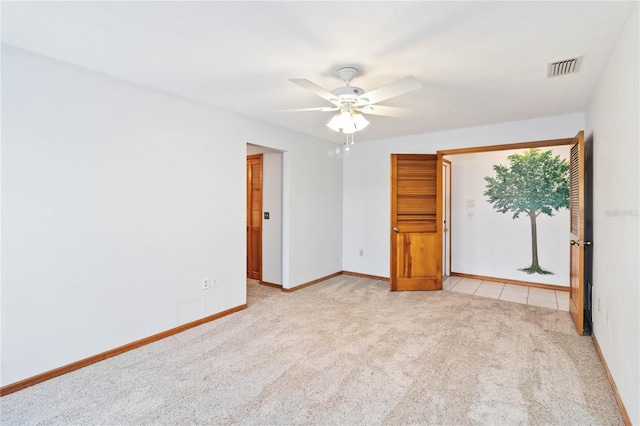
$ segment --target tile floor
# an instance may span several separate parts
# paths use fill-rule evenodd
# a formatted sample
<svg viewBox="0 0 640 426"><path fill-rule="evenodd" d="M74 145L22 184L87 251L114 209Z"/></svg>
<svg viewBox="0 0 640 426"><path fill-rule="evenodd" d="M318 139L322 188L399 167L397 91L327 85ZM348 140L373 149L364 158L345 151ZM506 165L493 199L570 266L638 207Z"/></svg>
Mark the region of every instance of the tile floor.
<svg viewBox="0 0 640 426"><path fill-rule="evenodd" d="M443 283L444 290L474 295L484 297L531 305L565 311L569 311L569 292L546 289L510 284L501 283L476 279L456 277L448 277Z"/></svg>

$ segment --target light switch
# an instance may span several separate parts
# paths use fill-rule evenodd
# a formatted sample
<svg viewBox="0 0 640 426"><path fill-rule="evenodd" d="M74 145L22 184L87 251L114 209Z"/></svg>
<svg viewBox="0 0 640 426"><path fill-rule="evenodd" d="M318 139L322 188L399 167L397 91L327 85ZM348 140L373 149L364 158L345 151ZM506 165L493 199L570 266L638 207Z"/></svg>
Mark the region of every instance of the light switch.
<svg viewBox="0 0 640 426"><path fill-rule="evenodd" d="M265 220L269 220L269 214L270 216L269 212L264 212L264 218Z"/></svg>

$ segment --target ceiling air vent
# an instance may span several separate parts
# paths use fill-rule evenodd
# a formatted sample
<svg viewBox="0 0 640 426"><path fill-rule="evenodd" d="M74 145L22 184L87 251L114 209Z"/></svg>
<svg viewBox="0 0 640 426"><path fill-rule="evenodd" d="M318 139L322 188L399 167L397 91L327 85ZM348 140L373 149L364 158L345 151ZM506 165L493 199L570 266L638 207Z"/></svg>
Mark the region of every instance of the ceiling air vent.
<svg viewBox="0 0 640 426"><path fill-rule="evenodd" d="M573 58L555 62L548 64L548 78L577 73L579 70L581 62L583 57Z"/></svg>

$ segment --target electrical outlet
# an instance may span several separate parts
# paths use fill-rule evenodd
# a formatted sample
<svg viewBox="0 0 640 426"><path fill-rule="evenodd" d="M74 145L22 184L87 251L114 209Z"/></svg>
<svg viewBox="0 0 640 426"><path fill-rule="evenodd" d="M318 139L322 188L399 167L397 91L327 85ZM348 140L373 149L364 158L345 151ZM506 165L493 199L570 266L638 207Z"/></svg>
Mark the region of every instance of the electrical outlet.
<svg viewBox="0 0 640 426"><path fill-rule="evenodd" d="M202 284L202 289L204 290L209 289L210 285L210 281L209 278L203 278L201 282Z"/></svg>

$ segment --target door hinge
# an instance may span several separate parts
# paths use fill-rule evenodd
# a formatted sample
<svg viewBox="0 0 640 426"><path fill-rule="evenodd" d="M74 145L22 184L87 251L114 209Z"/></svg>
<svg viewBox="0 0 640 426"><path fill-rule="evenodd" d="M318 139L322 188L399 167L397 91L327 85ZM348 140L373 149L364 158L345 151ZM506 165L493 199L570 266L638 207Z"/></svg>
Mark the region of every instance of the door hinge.
<svg viewBox="0 0 640 426"><path fill-rule="evenodd" d="M582 240L578 239L580 240L571 240L570 243L572 245L576 245L579 247L587 246L591 246L592 243L589 241Z"/></svg>

